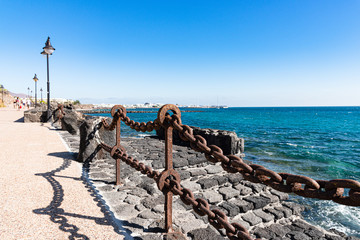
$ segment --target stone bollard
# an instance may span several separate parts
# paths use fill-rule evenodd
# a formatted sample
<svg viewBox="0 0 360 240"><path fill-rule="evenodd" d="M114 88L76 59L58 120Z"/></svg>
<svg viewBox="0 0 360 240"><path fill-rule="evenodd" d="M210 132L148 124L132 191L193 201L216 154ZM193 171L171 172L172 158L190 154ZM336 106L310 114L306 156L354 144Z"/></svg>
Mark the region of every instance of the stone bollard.
<svg viewBox="0 0 360 240"><path fill-rule="evenodd" d="M116 143L116 131L109 131L105 130L102 126L102 122L103 117L95 117L85 120L80 126L80 143L79 152L77 160L81 162L88 162L94 159L94 158L98 159L109 158L109 154L98 145L103 142L113 147ZM106 118L108 121L109 123L109 118Z"/></svg>

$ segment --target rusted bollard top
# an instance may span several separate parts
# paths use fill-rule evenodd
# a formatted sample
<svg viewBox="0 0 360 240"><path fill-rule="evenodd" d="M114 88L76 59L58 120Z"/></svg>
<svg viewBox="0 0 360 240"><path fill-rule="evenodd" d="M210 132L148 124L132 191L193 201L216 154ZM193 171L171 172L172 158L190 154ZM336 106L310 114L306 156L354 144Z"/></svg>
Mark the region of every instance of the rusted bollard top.
<svg viewBox="0 0 360 240"><path fill-rule="evenodd" d="M112 107L111 112L111 116L114 117L118 109L119 111L120 109L120 113L122 113L124 118L125 116L126 118L126 108L124 106L120 105L116 105Z"/></svg>
<svg viewBox="0 0 360 240"><path fill-rule="evenodd" d="M175 105L173 104L166 104L159 109L157 117L158 120L160 125L164 126L166 115L166 113L170 110L175 114L177 115L180 120L181 118L181 112L179 108Z"/></svg>

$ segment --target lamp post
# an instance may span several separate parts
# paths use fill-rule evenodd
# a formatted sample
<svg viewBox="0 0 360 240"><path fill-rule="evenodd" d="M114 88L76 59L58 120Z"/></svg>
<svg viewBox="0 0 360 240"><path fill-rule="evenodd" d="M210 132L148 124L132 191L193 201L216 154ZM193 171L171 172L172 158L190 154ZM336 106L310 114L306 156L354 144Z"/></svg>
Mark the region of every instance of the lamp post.
<svg viewBox="0 0 360 240"><path fill-rule="evenodd" d="M30 88L28 86L27 91L28 89L28 93L27 97L30 98Z"/></svg>
<svg viewBox="0 0 360 240"><path fill-rule="evenodd" d="M53 51L54 53L55 48L53 48L50 42L50 38L49 36L45 44L45 47L43 47L43 52L42 50L41 54L46 55L47 59L47 121L49 120L50 116L50 91L49 74L49 55L52 55Z"/></svg>
<svg viewBox="0 0 360 240"><path fill-rule="evenodd" d="M37 83L38 79L36 73L33 79L35 82L35 108L37 104Z"/></svg>
<svg viewBox="0 0 360 240"><path fill-rule="evenodd" d="M43 92L42 88L40 89L41 95L41 104L43 100L42 96L42 92Z"/></svg>

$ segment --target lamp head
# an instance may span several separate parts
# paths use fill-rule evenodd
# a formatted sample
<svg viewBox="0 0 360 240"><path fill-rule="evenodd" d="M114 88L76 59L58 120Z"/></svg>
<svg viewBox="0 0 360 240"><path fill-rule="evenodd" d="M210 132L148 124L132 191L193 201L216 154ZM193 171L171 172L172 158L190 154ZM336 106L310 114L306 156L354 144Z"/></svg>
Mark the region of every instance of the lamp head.
<svg viewBox="0 0 360 240"><path fill-rule="evenodd" d="M36 73L33 79L36 83L38 80Z"/></svg>
<svg viewBox="0 0 360 240"><path fill-rule="evenodd" d="M46 55L53 55L51 54L55 51L55 47L54 49L50 42L50 38L49 36L45 44L45 47L42 48L44 49L42 53L41 51L41 54Z"/></svg>

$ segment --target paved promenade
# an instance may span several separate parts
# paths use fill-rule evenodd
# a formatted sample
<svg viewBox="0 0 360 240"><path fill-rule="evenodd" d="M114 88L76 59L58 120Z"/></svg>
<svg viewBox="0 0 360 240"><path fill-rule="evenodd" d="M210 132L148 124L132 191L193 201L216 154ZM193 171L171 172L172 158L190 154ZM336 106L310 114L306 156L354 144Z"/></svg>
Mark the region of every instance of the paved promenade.
<svg viewBox="0 0 360 240"><path fill-rule="evenodd" d="M0 235L0 239L126 239L108 216L111 215L91 191L86 182L81 178L82 174L81 164L75 161L63 143L57 132L53 130L50 124L28 123L23 122L23 111L18 111L12 108L0 108Z"/></svg>

